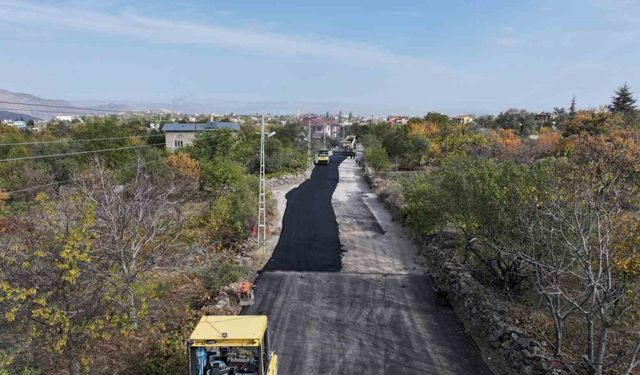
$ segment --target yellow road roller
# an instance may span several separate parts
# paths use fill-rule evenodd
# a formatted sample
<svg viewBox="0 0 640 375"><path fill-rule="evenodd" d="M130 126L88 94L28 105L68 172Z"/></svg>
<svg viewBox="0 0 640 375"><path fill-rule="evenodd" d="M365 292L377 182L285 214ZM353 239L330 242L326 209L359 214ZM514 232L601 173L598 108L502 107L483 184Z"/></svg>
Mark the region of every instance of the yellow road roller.
<svg viewBox="0 0 640 375"><path fill-rule="evenodd" d="M196 326L187 342L189 363L189 375L277 375L278 356L269 350L269 340L268 321L266 316L248 316L203 316Z"/></svg>

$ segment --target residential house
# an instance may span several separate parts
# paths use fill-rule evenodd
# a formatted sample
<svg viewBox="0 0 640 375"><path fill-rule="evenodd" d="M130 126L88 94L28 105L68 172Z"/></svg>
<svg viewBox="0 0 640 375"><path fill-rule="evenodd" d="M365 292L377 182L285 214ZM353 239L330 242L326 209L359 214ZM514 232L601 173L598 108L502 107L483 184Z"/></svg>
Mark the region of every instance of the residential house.
<svg viewBox="0 0 640 375"><path fill-rule="evenodd" d="M451 120L457 122L461 124L468 124L474 121L474 119L472 116L462 114L464 115L460 115L456 116L450 118Z"/></svg>
<svg viewBox="0 0 640 375"><path fill-rule="evenodd" d="M238 123L230 122L225 122L211 121L206 123L168 123L163 126L162 130L165 134L165 141L166 149L171 151L184 146L192 144L197 134L208 131L212 131L222 129L230 129L236 132L240 131L240 126Z"/></svg>
<svg viewBox="0 0 640 375"><path fill-rule="evenodd" d="M8 124L21 130L23 130L27 128L27 124L25 121L19 120L15 120L8 123Z"/></svg>
<svg viewBox="0 0 640 375"><path fill-rule="evenodd" d="M400 116L392 115L387 117L387 122L392 125L405 125L408 123L409 117L407 116Z"/></svg>
<svg viewBox="0 0 640 375"><path fill-rule="evenodd" d="M71 122L79 118L77 116L69 115L57 115L54 120Z"/></svg>
<svg viewBox="0 0 640 375"><path fill-rule="evenodd" d="M341 136L342 132L342 127L338 122L331 118L324 117L316 115L306 115L300 120L300 125L306 130L311 129L311 137L314 139L322 139L323 137L334 138Z"/></svg>
<svg viewBox="0 0 640 375"><path fill-rule="evenodd" d="M541 112L537 114L536 113L535 118L536 120L546 122L550 122L556 118L557 117L553 114L548 112Z"/></svg>

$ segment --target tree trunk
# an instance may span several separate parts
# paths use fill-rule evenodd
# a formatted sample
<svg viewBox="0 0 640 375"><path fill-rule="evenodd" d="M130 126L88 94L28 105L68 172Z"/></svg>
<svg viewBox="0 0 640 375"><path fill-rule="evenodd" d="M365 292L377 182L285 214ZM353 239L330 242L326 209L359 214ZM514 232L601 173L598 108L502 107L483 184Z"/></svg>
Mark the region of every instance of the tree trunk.
<svg viewBox="0 0 640 375"><path fill-rule="evenodd" d="M69 374L72 375L80 375L81 369L81 364L77 354L74 348L68 348L68 358Z"/></svg>
<svg viewBox="0 0 640 375"><path fill-rule="evenodd" d="M587 337L586 356L590 363L590 367L594 360L595 355L594 352L594 331L592 315L590 314L586 314L587 323L586 321L587 327Z"/></svg>
<svg viewBox="0 0 640 375"><path fill-rule="evenodd" d="M129 317L131 321L132 327L133 329L137 329L138 327L137 309L136 305L135 296L135 291L130 289L128 298L129 310Z"/></svg>
<svg viewBox="0 0 640 375"><path fill-rule="evenodd" d="M596 354L594 368L594 375L601 375L603 371L603 365L606 352L608 333L608 329L604 320L604 317L601 316L600 321L601 319L600 326L601 324L599 335L598 349Z"/></svg>
<svg viewBox="0 0 640 375"><path fill-rule="evenodd" d="M563 337L563 322L561 318L555 314L554 315L554 321L556 333L555 336L555 348L554 355L559 356L560 356L562 351Z"/></svg>
<svg viewBox="0 0 640 375"><path fill-rule="evenodd" d="M552 296L545 294L543 294L546 303L554 322L555 336L555 341L554 356L560 356L562 352L563 336L563 318L560 312L560 303L558 294Z"/></svg>
<svg viewBox="0 0 640 375"><path fill-rule="evenodd" d="M129 316L133 329L138 329L138 322L136 302L136 298L135 291L132 284L135 284L137 269L136 257L135 257L130 261L128 269L129 273L127 278L132 280L129 286L128 296Z"/></svg>

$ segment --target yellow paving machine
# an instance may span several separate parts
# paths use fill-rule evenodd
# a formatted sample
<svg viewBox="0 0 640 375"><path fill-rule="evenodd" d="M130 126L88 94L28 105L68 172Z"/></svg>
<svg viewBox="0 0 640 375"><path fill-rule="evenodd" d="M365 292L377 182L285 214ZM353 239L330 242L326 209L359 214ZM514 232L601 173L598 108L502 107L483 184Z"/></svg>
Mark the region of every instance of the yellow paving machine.
<svg viewBox="0 0 640 375"><path fill-rule="evenodd" d="M278 357L269 350L269 340L268 321L266 316L248 316L203 316L193 331L187 343L189 360L189 375L277 375Z"/></svg>
<svg viewBox="0 0 640 375"><path fill-rule="evenodd" d="M330 159L329 155L329 151L325 149L319 149L317 153L314 162L314 164L319 165L328 165Z"/></svg>

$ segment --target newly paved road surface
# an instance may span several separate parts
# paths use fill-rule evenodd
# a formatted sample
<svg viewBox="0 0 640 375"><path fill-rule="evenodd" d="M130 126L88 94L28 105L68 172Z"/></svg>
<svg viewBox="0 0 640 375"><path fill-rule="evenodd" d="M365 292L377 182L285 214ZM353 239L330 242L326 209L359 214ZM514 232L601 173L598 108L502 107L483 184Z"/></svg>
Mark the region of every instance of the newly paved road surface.
<svg viewBox="0 0 640 375"><path fill-rule="evenodd" d="M373 272L365 273L341 272L339 230L331 204L332 194L339 179L337 164L344 158L333 156L329 167L317 166L310 179L289 193L280 240L273 256L256 282L254 305L244 310L242 314L266 314L269 318L272 347L280 356L279 374L394 374L492 374L481 359L478 351L449 307L437 303L432 291L430 278L422 274ZM380 232L370 220L371 213L360 209L347 211L353 216L362 211L366 220L353 219L349 221L349 233L357 230L357 223L362 223L364 230L380 236Z"/></svg>
<svg viewBox="0 0 640 375"><path fill-rule="evenodd" d="M330 271L341 271L341 252L336 219L331 202L332 195L338 183L338 166L345 157L336 155L331 157L330 164L317 166L313 170L311 177L296 188L287 193L287 206L284 214L282 231L277 245L271 258L263 270Z"/></svg>

